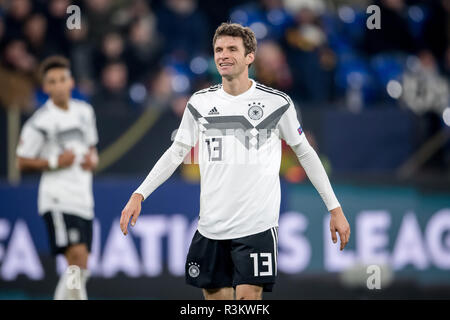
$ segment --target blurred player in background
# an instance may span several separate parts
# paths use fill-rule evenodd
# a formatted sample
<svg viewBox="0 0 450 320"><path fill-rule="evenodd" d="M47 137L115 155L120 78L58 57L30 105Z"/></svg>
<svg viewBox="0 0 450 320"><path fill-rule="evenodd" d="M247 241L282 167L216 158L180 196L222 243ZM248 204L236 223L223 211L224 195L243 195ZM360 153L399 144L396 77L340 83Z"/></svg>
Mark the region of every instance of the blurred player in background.
<svg viewBox="0 0 450 320"><path fill-rule="evenodd" d="M61 276L54 295L55 300L72 299L80 300L87 299L86 284L88 277L87 263L92 239L92 222L94 215L94 205L92 188L93 170L97 167L98 159L96 147L98 139L95 116L92 106L84 102L71 98L71 91L74 86L74 81L71 75L70 63L66 58L59 56L50 56L41 63L40 72L44 92L49 95L48 101L31 116L23 126L17 151L18 166L21 171L41 171L38 198L38 212L46 221L52 252L55 256L62 253L67 260L68 266L78 266L80 287L67 285L69 273L65 271Z"/></svg>
<svg viewBox="0 0 450 320"><path fill-rule="evenodd" d="M257 83L248 77L248 68L254 62L257 44L253 31L238 24L223 23L216 31L213 42L215 64L223 80L221 84L196 92L189 100L173 144L160 158L144 181L133 194L123 210L120 223L122 231L126 236L129 220L134 227L141 210L141 203L172 174L192 148L199 141L199 162L201 179L200 211L197 231L192 240L186 263L186 283L203 289L205 299L262 299L262 291L271 291L277 274L278 223L281 197L279 175L281 156L281 138L293 149L311 181L319 193L331 214L330 229L333 242L337 242L336 232L339 232L341 251L349 241L350 227L330 184L326 173L318 156L306 139L298 120L296 110L290 97L284 93ZM250 155L259 160L255 163L248 160Z"/></svg>

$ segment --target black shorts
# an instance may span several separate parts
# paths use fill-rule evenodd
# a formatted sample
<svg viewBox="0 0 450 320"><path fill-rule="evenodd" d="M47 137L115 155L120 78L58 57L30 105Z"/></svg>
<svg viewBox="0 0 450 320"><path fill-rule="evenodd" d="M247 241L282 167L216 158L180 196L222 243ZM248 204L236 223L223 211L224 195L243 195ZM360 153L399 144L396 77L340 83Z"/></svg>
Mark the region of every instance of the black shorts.
<svg viewBox="0 0 450 320"><path fill-rule="evenodd" d="M92 220L85 219L78 216L57 211L45 212L43 216L46 223L49 236L51 252L55 255L65 252L68 247L72 245L85 243L90 253L92 240Z"/></svg>
<svg viewBox="0 0 450 320"><path fill-rule="evenodd" d="M271 292L274 284L277 272L277 252L278 226L260 233L240 238L227 240L215 240L207 238L202 235L196 230L190 246L185 267L185 275L186 283L196 287L208 289L228 287L235 287L240 284L263 285L263 291Z"/></svg>

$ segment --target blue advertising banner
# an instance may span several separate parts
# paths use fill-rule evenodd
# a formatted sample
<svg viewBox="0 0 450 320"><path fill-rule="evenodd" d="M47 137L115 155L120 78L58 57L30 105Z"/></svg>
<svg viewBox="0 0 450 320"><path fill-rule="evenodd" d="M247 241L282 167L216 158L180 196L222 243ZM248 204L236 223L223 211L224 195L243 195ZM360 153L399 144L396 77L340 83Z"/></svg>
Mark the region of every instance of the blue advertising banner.
<svg viewBox="0 0 450 320"><path fill-rule="evenodd" d="M329 275L334 275L338 282L349 287L358 286L369 287L368 277L381 271L381 289L401 279L412 279L420 285L445 285L450 289L450 194L425 194L411 187L374 186L334 184L334 188L352 228L351 239L344 251L339 251L339 243L332 244L329 228L329 214L313 186L309 183L296 185L282 182L282 200L279 224L279 242L277 291L280 296L289 291L290 282L299 277L311 279L320 274L323 280ZM153 283L172 283L189 297L189 292L183 280L186 254L198 220L200 186L196 183L188 183L173 177L154 192L143 204L142 212L136 225L126 237L121 233L119 225L120 214L130 195L141 181L137 179L120 178L96 178L94 186L96 208L95 213L93 247L89 262L93 283L97 279L103 283L129 279L152 279ZM54 279L56 272L63 272L66 266L64 259L60 258L54 263L49 253L48 239L44 223L37 213L37 181L29 180L16 187L4 183L0 185L0 288L27 290L27 286L49 279ZM52 294L48 285L44 291L47 297ZM127 297L126 291L116 297ZM168 292L165 298L173 296Z"/></svg>

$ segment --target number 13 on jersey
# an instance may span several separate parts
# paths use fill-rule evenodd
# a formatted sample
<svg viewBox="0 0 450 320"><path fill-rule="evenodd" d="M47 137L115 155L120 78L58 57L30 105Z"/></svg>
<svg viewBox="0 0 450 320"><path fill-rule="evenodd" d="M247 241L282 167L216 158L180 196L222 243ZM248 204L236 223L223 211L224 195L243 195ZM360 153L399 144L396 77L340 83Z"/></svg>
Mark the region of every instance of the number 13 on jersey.
<svg viewBox="0 0 450 320"><path fill-rule="evenodd" d="M221 137L217 137L215 138L209 138L205 139L205 143L206 143L208 151L208 160L211 161L222 161L222 139Z"/></svg>

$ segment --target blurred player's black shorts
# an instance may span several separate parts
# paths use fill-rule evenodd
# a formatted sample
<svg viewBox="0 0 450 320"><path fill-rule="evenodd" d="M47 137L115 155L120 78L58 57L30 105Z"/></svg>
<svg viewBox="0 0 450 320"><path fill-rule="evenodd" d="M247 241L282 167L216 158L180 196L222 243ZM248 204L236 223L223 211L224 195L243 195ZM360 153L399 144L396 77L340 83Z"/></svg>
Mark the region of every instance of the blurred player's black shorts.
<svg viewBox="0 0 450 320"><path fill-rule="evenodd" d="M242 284L260 285L263 286L263 291L271 292L276 279L277 257L277 237L278 228L275 227L260 233L240 238L228 240L215 240L207 238L202 235L196 230L190 246L185 267L185 275L186 283L201 288L210 289L214 288L233 287Z"/></svg>
<svg viewBox="0 0 450 320"><path fill-rule="evenodd" d="M88 220L75 215L56 211L46 212L43 216L46 223L49 236L51 252L55 255L65 252L68 247L72 245L84 243L87 246L89 253L91 249L92 239L92 220Z"/></svg>

